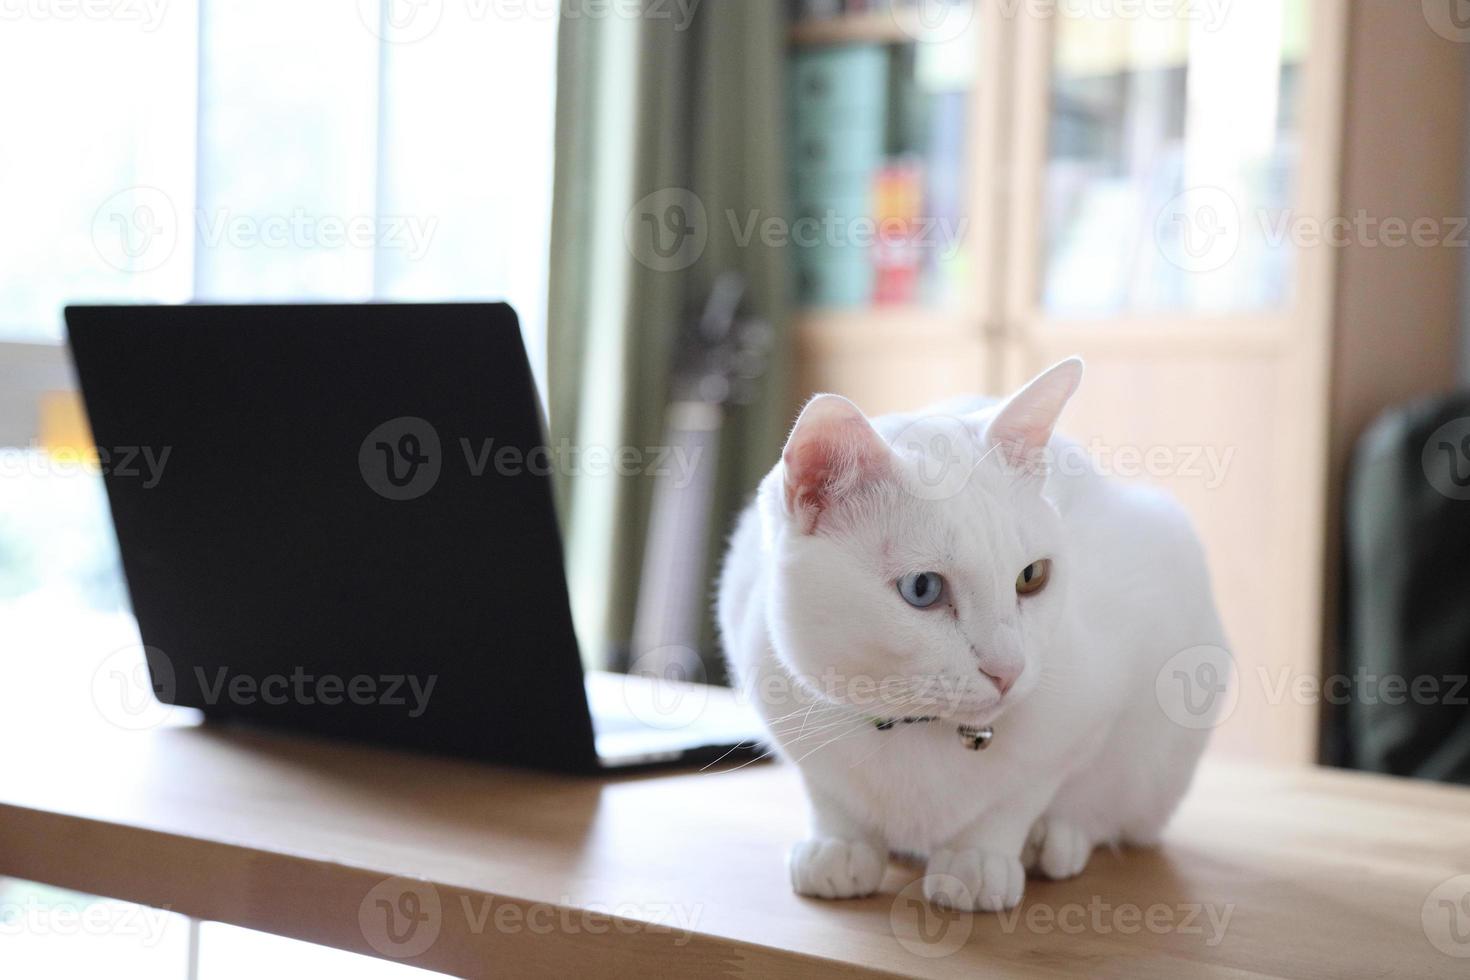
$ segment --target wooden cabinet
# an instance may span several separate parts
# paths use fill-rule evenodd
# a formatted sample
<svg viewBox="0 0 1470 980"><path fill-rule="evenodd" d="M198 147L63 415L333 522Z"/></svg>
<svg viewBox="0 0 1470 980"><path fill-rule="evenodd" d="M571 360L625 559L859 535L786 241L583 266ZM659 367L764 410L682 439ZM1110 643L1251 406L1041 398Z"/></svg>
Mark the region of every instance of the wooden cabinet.
<svg viewBox="0 0 1470 980"><path fill-rule="evenodd" d="M1287 0L1219 5L1030 4L949 5L941 36L926 40L922 2L903 15L868 14L794 26L793 58L814 45L882 43L895 51L967 45L969 89L963 183L966 189L963 286L897 303L804 309L797 322L800 392L839 390L873 413L913 407L961 392L1004 392L1060 357L1078 353L1089 361L1088 379L1062 424L1107 470L1164 485L1185 503L1205 540L1238 668L1239 703L1212 743L1216 752L1300 762L1317 757L1321 676L1331 665L1337 498L1353 438L1378 410L1398 400L1451 385L1457 343L1459 252L1445 246L1393 245L1384 219L1433 221L1442 237L1464 209L1462 181L1466 44L1437 30L1418 6ZM958 31L956 8L971 12Z"/></svg>

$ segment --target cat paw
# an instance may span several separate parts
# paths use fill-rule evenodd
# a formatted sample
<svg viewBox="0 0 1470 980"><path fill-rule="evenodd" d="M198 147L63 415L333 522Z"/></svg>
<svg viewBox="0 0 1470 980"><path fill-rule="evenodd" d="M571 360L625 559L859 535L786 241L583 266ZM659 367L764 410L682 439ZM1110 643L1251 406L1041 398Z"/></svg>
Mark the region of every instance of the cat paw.
<svg viewBox="0 0 1470 980"><path fill-rule="evenodd" d="M1017 857L996 853L965 849L956 850L942 849L931 854L924 879L924 892L927 899L935 904L963 911L1000 911L1013 908L1020 903L1025 883L1025 870Z"/></svg>
<svg viewBox="0 0 1470 980"><path fill-rule="evenodd" d="M1075 825L1064 819L1042 816L1033 826L1022 854L1022 862L1028 870L1038 871L1046 877L1057 880L1075 877L1085 869L1094 845Z"/></svg>
<svg viewBox="0 0 1470 980"><path fill-rule="evenodd" d="M877 891L886 867L886 856L876 848L864 842L833 839L810 839L797 844L790 853L789 866L793 889L800 895L830 899L849 898L867 896Z"/></svg>

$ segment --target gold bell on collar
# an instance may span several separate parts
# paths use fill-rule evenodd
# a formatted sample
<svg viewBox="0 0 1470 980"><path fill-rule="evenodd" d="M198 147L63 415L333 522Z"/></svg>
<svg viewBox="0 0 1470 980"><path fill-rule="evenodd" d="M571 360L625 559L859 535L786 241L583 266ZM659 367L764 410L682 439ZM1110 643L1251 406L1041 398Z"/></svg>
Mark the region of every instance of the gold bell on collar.
<svg viewBox="0 0 1470 980"><path fill-rule="evenodd" d="M992 726L975 727L964 725L959 725L957 732L963 746L971 751L979 751L988 747L994 735Z"/></svg>

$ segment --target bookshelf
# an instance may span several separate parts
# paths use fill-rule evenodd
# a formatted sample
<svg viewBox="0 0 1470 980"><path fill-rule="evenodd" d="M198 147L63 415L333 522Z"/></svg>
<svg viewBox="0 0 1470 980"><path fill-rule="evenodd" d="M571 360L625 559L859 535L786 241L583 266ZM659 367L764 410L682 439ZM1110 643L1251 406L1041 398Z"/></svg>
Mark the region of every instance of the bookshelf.
<svg viewBox="0 0 1470 980"><path fill-rule="evenodd" d="M1083 355L1089 375L1062 424L1069 436L1106 452L1229 453L1232 463L1218 483L1208 483L1184 464L1137 479L1161 486L1184 504L1203 539L1240 675L1239 707L1213 738L1214 751L1278 762L1314 762L1323 715L1319 704L1271 698L1266 678L1318 676L1332 664L1337 516L1343 476L1355 437L1383 406L1450 384L1455 356L1459 265L1450 249L1380 248L1375 241L1316 247L1264 236L1265 219L1280 216L1464 214L1463 104L1436 93L1465 91L1470 70L1448 33L1413 9L1318 0L1254 0L1221 8L1223 20L1104 17L1104 5L1073 5L1081 14L1032 15L1027 4L975 3L968 29L935 36L886 8L793 22L787 42L793 76L808 59L876 49L887 57L884 97L843 118L885 128L881 149L865 146L865 167L916 158L924 171L921 213L934 210L928 192L939 165L966 228L962 254L945 285L882 298L850 291L837 302L805 296L795 317L797 401L816 390L842 392L870 413L912 410L956 394L1005 392L1064 355ZM936 164L923 128L894 123L895 85L962 99L943 164ZM1223 215L1229 235L1223 254L1192 250L1193 234ZM805 117L793 106L793 183ZM1403 344L1404 324L1415 324L1415 344Z"/></svg>
<svg viewBox="0 0 1470 980"><path fill-rule="evenodd" d="M832 14L835 4L822 4L829 16L795 18L788 37L792 77L790 186L798 220L823 214L856 231L867 220L876 234L797 251L798 310L795 327L802 352L797 381L804 391L820 388L859 392L876 411L896 407L908 398L906 386L884 380L884 366L898 364L945 395L975 390L976 375L995 375L983 356L983 285L987 280L990 227L974 228L969 203L982 197L991 167L984 161L985 103L973 97L977 87L988 83L990 37L981 32L976 18L985 6L958 0L945 10L959 17L925 25L920 8L907 2L863 4L861 9Z"/></svg>
<svg viewBox="0 0 1470 980"><path fill-rule="evenodd" d="M887 10L861 12L822 18L805 17L795 20L790 31L790 43L795 47L862 43L883 44L901 44L913 42L921 34L922 26L914 12L901 7Z"/></svg>

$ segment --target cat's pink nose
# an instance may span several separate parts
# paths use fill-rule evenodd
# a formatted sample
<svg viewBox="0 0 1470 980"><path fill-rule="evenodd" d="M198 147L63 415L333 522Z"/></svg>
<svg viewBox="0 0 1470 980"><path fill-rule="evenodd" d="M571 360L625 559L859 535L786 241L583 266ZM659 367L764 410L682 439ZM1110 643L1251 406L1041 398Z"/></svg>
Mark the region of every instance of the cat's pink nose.
<svg viewBox="0 0 1470 980"><path fill-rule="evenodd" d="M996 685L1000 693L1004 695L1013 684L1019 676L1020 670L1012 670L1003 668L997 669L988 669L981 666L980 671Z"/></svg>

